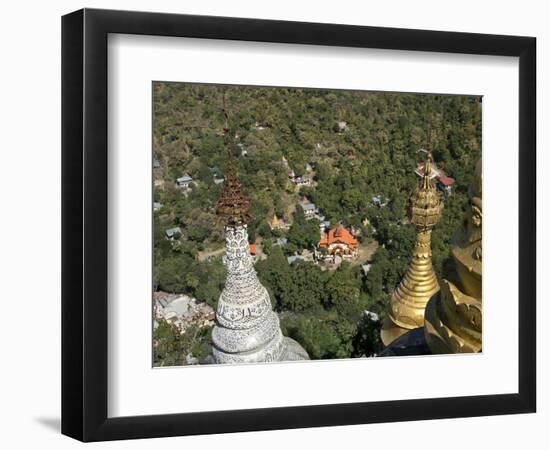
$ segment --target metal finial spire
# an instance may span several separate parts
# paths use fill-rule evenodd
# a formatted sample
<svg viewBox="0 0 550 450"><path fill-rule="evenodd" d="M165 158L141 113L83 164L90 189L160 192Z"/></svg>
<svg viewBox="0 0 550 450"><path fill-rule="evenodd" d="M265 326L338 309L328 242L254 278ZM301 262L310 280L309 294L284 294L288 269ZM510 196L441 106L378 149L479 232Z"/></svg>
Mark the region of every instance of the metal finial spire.
<svg viewBox="0 0 550 450"><path fill-rule="evenodd" d="M422 188L425 189L429 189L433 187L431 182L432 164L432 157L430 152L427 152L427 156L424 165L424 171L422 179Z"/></svg>
<svg viewBox="0 0 550 450"><path fill-rule="evenodd" d="M233 154L230 139L229 117L226 105L226 96L225 92L223 93L222 102L223 105L222 110L224 116L224 120L223 137L227 152L227 172L226 177L233 177Z"/></svg>

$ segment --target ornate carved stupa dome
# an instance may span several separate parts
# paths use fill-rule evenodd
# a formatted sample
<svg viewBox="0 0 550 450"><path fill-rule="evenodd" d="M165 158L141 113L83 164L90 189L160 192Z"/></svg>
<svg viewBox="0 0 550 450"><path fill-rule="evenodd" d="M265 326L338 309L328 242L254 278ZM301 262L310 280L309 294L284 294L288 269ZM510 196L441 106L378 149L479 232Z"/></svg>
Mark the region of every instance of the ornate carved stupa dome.
<svg viewBox="0 0 550 450"><path fill-rule="evenodd" d="M278 317L272 309L271 300L266 289L257 278L249 251L247 224L233 226L225 225L226 251L225 262L228 272L225 286L219 299L216 314L216 321L212 336L213 342L213 355L216 363L242 363L299 360L310 359L304 349L295 341L282 335Z"/></svg>

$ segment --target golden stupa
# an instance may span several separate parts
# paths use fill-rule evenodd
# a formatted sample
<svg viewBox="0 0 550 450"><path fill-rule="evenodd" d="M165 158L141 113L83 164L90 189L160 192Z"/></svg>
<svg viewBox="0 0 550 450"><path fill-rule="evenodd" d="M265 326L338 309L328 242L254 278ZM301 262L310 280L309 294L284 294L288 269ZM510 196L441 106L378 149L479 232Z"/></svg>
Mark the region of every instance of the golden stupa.
<svg viewBox="0 0 550 450"><path fill-rule="evenodd" d="M436 354L453 353L467 353L480 352L482 348L482 167L480 159L476 166L475 179L469 190L470 202L470 208L465 217L463 225L456 233L451 240L451 254L456 268L447 279L443 280L443 285L440 293L431 299L426 309L425 320L425 337L431 352Z"/></svg>
<svg viewBox="0 0 550 450"><path fill-rule="evenodd" d="M280 222L277 216L278 215L274 215L272 220L271 223L271 228L278 228L280 226Z"/></svg>
<svg viewBox="0 0 550 450"><path fill-rule="evenodd" d="M421 181L409 200L408 214L410 221L416 228L416 239L408 269L399 285L392 294L390 301L388 316L383 325L381 332L382 343L387 346L400 336L412 329L424 326L424 315L426 304L433 295L439 291L439 285L432 264L431 237L432 229L439 220L443 206L441 196L435 187L432 180L432 164L431 157L429 154L424 164Z"/></svg>

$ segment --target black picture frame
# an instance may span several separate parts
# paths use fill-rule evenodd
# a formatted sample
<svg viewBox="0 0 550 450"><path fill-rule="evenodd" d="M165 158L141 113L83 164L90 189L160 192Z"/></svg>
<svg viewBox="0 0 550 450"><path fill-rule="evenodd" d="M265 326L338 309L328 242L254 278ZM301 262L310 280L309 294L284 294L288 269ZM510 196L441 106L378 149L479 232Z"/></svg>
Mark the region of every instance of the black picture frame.
<svg viewBox="0 0 550 450"><path fill-rule="evenodd" d="M62 433L83 441L92 441L342 425L536 412L536 51L536 38L525 37L264 20L85 9L62 17ZM518 393L509 394L307 406L107 418L108 385L107 378L107 192L107 38L109 33L285 43L506 56L519 56L519 293L519 380Z"/></svg>

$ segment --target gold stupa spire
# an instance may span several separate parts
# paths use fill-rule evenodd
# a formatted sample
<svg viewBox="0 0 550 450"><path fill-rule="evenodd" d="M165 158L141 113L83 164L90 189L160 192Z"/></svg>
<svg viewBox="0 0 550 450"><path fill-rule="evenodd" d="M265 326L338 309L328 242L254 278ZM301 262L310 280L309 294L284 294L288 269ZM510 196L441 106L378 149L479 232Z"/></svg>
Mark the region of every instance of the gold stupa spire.
<svg viewBox="0 0 550 450"><path fill-rule="evenodd" d="M216 213L222 220L225 226L235 227L246 224L251 220L250 207L250 200L243 190L242 186L237 179L234 173L233 162L232 148L229 136L230 132L228 115L225 104L225 95L223 101L223 111L225 122L223 133L224 141L227 151L227 168L223 188L219 196L216 208Z"/></svg>
<svg viewBox="0 0 550 450"><path fill-rule="evenodd" d="M441 292L430 300L426 309L424 330L427 343L432 353L467 353L480 352L482 348L482 168L480 159L476 166L475 178L469 190L470 206L462 227L456 232L451 241L451 253L454 264L454 270L447 279L443 280Z"/></svg>
<svg viewBox="0 0 550 450"><path fill-rule="evenodd" d="M416 228L416 236L415 243L408 268L402 280L391 296L389 307L388 316L382 327L381 336L383 343L387 346L396 339L411 329L422 327L424 323L424 313L427 302L440 289L432 264L431 237L432 230L440 218L443 205L442 200L432 181L432 164L431 157L429 153L425 161L421 179L415 191L409 199L408 214L410 221Z"/></svg>

